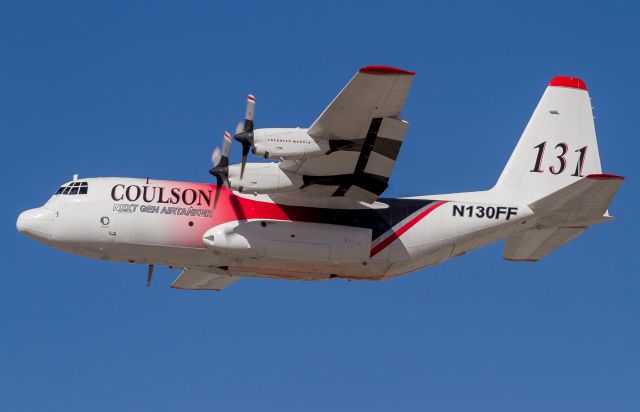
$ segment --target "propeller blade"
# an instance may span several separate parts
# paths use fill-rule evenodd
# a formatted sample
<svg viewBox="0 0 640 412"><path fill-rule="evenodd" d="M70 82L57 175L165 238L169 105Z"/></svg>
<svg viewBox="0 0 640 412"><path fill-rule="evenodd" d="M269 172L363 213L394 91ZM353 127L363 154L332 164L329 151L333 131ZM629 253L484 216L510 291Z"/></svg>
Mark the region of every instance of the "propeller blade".
<svg viewBox="0 0 640 412"><path fill-rule="evenodd" d="M147 283L146 286L148 289L151 285L152 279L153 274L154 266L153 264L149 264L148 267Z"/></svg>
<svg viewBox="0 0 640 412"><path fill-rule="evenodd" d="M217 203L218 202L221 189L222 181L221 177L217 176L216 177L216 190L214 200L213 209L215 210Z"/></svg>
<svg viewBox="0 0 640 412"><path fill-rule="evenodd" d="M244 171L246 166L248 154L250 149L255 153L254 138L254 123L255 97L250 94L247 97L247 102L244 123L243 128L239 123L236 129L236 133L233 138L242 144L242 158L240 178L243 179Z"/></svg>
<svg viewBox="0 0 640 412"><path fill-rule="evenodd" d="M211 161L213 166L215 166L220 162L221 158L221 152L220 147L216 147L213 152L212 154Z"/></svg>
<svg viewBox="0 0 640 412"><path fill-rule="evenodd" d="M211 159L212 164L214 167L220 164L223 158L226 158L228 164L228 158L230 150L230 146L232 142L230 133L225 131L223 141L223 145L221 150L219 146L215 148L212 154Z"/></svg>
<svg viewBox="0 0 640 412"><path fill-rule="evenodd" d="M236 135L244 131L244 126L243 121L239 121L236 126L234 135Z"/></svg>
<svg viewBox="0 0 640 412"><path fill-rule="evenodd" d="M224 134L224 139L222 148L221 153L222 157L224 157L228 159L230 151L230 147L232 142L231 136L229 132L225 131Z"/></svg>
<svg viewBox="0 0 640 412"><path fill-rule="evenodd" d="M242 150L242 159L241 168L240 179L242 179L247 161L248 154L250 147L246 145L243 145Z"/></svg>
<svg viewBox="0 0 640 412"><path fill-rule="evenodd" d="M248 132L253 131L254 116L255 104L256 103L255 98L251 93L247 97L247 102L245 116L244 131Z"/></svg>
<svg viewBox="0 0 640 412"><path fill-rule="evenodd" d="M229 132L225 131L224 134L222 149L216 148L212 155L213 166L209 171L210 174L216 177L216 190L213 207L215 210L220 194L221 188L223 184L229 187L229 182L228 178L229 168L228 170L230 148L232 143L232 139Z"/></svg>

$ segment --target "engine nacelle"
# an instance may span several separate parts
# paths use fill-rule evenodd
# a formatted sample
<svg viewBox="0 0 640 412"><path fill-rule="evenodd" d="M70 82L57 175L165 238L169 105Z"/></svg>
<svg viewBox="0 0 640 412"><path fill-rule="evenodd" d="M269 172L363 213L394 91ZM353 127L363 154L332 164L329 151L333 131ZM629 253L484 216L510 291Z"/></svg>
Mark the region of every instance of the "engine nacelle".
<svg viewBox="0 0 640 412"><path fill-rule="evenodd" d="M328 141L321 139L315 139L307 134L308 129L298 128L265 128L254 130L254 142L255 150L254 154L269 159L302 159L321 155L325 153L330 149Z"/></svg>
<svg viewBox="0 0 640 412"><path fill-rule="evenodd" d="M364 262L369 259L371 244L371 230L363 228L307 222L299 222L264 220L233 222L220 225L208 230L203 237L203 242L209 250L223 254L229 254L244 258L264 257L274 259L313 262L349 263Z"/></svg>
<svg viewBox="0 0 640 412"><path fill-rule="evenodd" d="M296 174L287 172L282 170L277 163L247 163L245 169L243 178L240 180L241 164L234 164L229 166L229 180L230 188L236 191L247 193L269 194L290 191L300 188L303 184L302 177Z"/></svg>

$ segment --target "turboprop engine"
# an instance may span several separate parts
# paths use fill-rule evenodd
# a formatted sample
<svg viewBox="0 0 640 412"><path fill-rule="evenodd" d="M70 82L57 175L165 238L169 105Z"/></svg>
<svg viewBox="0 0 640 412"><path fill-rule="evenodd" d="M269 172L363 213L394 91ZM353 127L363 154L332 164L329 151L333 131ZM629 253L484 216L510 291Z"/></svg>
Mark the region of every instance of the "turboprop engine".
<svg viewBox="0 0 640 412"><path fill-rule="evenodd" d="M254 129L255 96L248 94L244 121L238 124L233 138L242 145L242 158L240 164L229 165L229 157L232 140L231 134L225 131L222 147L214 150L211 160L213 166L209 171L216 179L215 209L220 193L220 188L224 185L235 191L260 194L280 193L304 188L309 185L304 181L309 179L291 171L296 169L299 161L341 150L351 150L360 143L346 140L330 140L309 135L307 128L272 128ZM247 163L249 151L262 158L279 160L283 163Z"/></svg>
<svg viewBox="0 0 640 412"><path fill-rule="evenodd" d="M249 193L267 194L290 191L297 189L303 186L303 180L301 176L296 174L286 172L280 168L278 163L247 163L244 171L244 175L241 178L241 165L237 164L229 166L228 171L228 178L229 188L238 192Z"/></svg>
<svg viewBox="0 0 640 412"><path fill-rule="evenodd" d="M270 258L319 262L350 263L366 261L369 257L371 242L371 229L338 225L324 224L309 222L299 222L264 220L232 222L212 227L203 235L203 242L208 249L214 252L252 258L265 256Z"/></svg>
<svg viewBox="0 0 640 412"><path fill-rule="evenodd" d="M253 152L255 155L269 159L303 159L321 155L327 153L330 149L329 142L324 139L315 139L307 134L308 129L300 128L264 128L264 129L254 129Z"/></svg>

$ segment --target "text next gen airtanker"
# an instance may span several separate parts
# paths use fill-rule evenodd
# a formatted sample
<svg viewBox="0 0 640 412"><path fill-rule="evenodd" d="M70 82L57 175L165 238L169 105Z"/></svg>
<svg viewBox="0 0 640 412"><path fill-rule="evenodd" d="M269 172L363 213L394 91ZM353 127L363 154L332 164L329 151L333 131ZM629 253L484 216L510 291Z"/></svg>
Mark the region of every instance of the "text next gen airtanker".
<svg viewBox="0 0 640 412"><path fill-rule="evenodd" d="M494 188L484 191L399 198L382 198L409 124L399 117L415 73L383 66L363 67L309 128L253 128L255 98L249 95L244 124L240 124L233 138L242 144L242 163L229 165L228 160L232 137L225 133L222 149L214 151L212 173L218 184L196 183L130 178L102 178L76 179L65 184L41 207L23 212L16 221L19 232L60 250L93 258L149 265L149 281L154 265L166 265L183 270L172 286L177 288L219 290L243 277L313 280L329 279L378 280L390 278L461 255L480 246L505 238L504 259L515 261L536 261L585 231L591 225L611 220L607 208L623 182L623 177L602 173L588 89L583 81L574 77L552 78ZM247 163L248 152L275 162Z"/></svg>

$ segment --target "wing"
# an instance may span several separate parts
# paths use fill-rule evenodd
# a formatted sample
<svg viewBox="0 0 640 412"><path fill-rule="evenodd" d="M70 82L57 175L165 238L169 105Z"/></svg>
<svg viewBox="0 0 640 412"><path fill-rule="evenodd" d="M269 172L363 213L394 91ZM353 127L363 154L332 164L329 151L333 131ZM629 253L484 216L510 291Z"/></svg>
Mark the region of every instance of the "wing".
<svg viewBox="0 0 640 412"><path fill-rule="evenodd" d="M330 149L327 154L307 159L301 162L283 162L282 169L302 175L304 184L299 194L318 196L347 197L358 201L373 202L386 188L409 124L398 117L401 112L415 73L393 68L378 66L363 67L324 111L308 130L308 134L314 137L328 139Z"/></svg>
<svg viewBox="0 0 640 412"><path fill-rule="evenodd" d="M241 278L241 276L234 275L222 270L217 270L193 268L186 268L171 285L172 288L191 290L214 290L219 291Z"/></svg>
<svg viewBox="0 0 640 412"><path fill-rule="evenodd" d="M308 132L311 136L329 139L350 140L363 139L369 127L373 118L395 117L400 116L413 76L416 73L393 68L380 66L369 66L361 68L358 72L312 125Z"/></svg>

